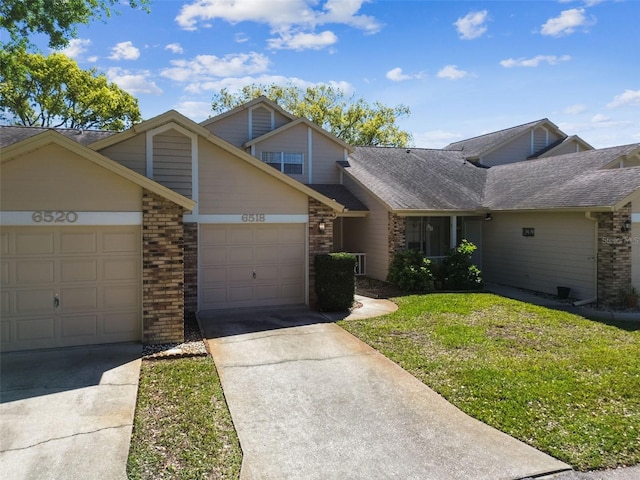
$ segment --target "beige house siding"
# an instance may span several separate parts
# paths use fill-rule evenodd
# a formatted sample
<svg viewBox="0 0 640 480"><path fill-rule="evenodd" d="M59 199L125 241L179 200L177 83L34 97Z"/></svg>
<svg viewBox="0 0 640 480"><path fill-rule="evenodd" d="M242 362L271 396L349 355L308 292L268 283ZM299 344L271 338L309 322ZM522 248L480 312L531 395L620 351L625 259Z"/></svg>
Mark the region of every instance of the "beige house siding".
<svg viewBox="0 0 640 480"><path fill-rule="evenodd" d="M556 286L571 287L571 297L583 299L596 297L595 274L596 225L594 221L587 219L583 213L493 213L493 221L483 224L483 251L484 279L489 282L505 284L547 293L557 294ZM534 228L534 237L525 237L522 233L522 228Z"/></svg>
<svg viewBox="0 0 640 480"><path fill-rule="evenodd" d="M290 174L289 176L302 183L308 183L309 167L309 154L308 129L307 125L298 125L277 135L272 136L261 142L258 142L255 146L255 156L262 161L262 152L303 153L303 173L298 175Z"/></svg>
<svg viewBox="0 0 640 480"><path fill-rule="evenodd" d="M249 133L249 109L242 109L237 112L208 124L203 126L212 133L224 139L235 146L240 147L245 143L251 139ZM291 121L287 117L276 111L272 112L264 107L259 106L253 109L251 113L253 120L252 130L257 129L253 134L253 138L268 132L270 129L265 131L265 127L271 120L271 116L273 112L273 125L275 130L280 127Z"/></svg>
<svg viewBox="0 0 640 480"><path fill-rule="evenodd" d="M192 196L192 171L191 162L192 158L191 145L191 139L176 130L171 129L153 137L153 179L157 182L189 198Z"/></svg>
<svg viewBox="0 0 640 480"><path fill-rule="evenodd" d="M330 184L339 183L340 176L340 172L335 162L344 160L344 148L333 140L313 130L312 147L312 176L311 183L320 184Z"/></svg>
<svg viewBox="0 0 640 480"><path fill-rule="evenodd" d="M354 218L344 218L343 225L344 250L356 253L366 253L367 275L380 280L386 280L389 262L388 245L388 210L378 200L345 175L344 185L352 192L370 209L368 217Z"/></svg>
<svg viewBox="0 0 640 480"><path fill-rule="evenodd" d="M273 129L272 125L273 119L272 111L262 106L257 106L251 110L251 139L259 137L269 132Z"/></svg>
<svg viewBox="0 0 640 480"><path fill-rule="evenodd" d="M199 146L199 213L205 215L222 214L307 214L307 196L218 147L202 139Z"/></svg>
<svg viewBox="0 0 640 480"><path fill-rule="evenodd" d="M550 131L548 133L548 142L546 141L547 135L547 131L539 127L534 131L533 138L531 132L523 135L512 142L481 158L481 163L486 166L494 166L521 161L540 150L560 139L560 136Z"/></svg>
<svg viewBox="0 0 640 480"><path fill-rule="evenodd" d="M139 135L103 149L98 152L103 155L142 175L146 175L146 144L145 135Z"/></svg>
<svg viewBox="0 0 640 480"><path fill-rule="evenodd" d="M576 141L571 141L564 144L553 150L553 154L554 156L584 151Z"/></svg>
<svg viewBox="0 0 640 480"><path fill-rule="evenodd" d="M0 188L0 202L4 211L52 210L93 211L141 211L142 189L131 182L57 145L53 144L24 155L20 159L3 164Z"/></svg>

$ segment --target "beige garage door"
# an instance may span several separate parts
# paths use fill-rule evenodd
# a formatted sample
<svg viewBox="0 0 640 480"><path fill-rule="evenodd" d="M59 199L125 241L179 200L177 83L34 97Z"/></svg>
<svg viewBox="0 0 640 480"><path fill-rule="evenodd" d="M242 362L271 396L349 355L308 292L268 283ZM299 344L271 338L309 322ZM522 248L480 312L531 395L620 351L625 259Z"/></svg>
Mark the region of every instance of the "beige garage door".
<svg viewBox="0 0 640 480"><path fill-rule="evenodd" d="M252 224L250 225L201 225L199 234L200 242L199 301L201 310L291 304L301 304L305 302L305 224Z"/></svg>
<svg viewBox="0 0 640 480"><path fill-rule="evenodd" d="M1 342L3 351L35 349L141 340L141 281L140 226L111 226L107 227L4 227L1 234L1 313Z"/></svg>

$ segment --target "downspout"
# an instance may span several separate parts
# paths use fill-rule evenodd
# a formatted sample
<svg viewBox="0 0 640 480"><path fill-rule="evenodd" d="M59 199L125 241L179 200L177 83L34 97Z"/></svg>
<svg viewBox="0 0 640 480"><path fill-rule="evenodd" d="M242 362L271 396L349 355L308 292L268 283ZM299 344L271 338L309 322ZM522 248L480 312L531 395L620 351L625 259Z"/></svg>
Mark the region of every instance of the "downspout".
<svg viewBox="0 0 640 480"><path fill-rule="evenodd" d="M585 305L591 303L597 303L599 295L598 292L598 223L598 219L592 215L592 212L589 211L585 212L585 217L590 220L594 221L594 250L595 274L594 282L595 288L595 298L586 300L578 301L573 303L574 306L580 306Z"/></svg>

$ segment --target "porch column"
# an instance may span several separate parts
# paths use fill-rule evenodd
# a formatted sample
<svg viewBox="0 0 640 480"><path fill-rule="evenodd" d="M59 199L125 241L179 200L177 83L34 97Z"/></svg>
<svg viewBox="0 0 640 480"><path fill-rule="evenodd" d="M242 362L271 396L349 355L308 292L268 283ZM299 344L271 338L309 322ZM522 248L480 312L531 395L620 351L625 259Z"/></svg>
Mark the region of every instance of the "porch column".
<svg viewBox="0 0 640 480"><path fill-rule="evenodd" d="M455 215L451 215L450 218L450 247L452 248L456 248L457 246L457 216Z"/></svg>
<svg viewBox="0 0 640 480"><path fill-rule="evenodd" d="M598 300L606 304L622 304L622 291L630 286L632 278L631 265L632 242L630 240L631 233L623 230L625 221L630 220L632 211L630 202L618 211L598 214L598 232L597 279Z"/></svg>

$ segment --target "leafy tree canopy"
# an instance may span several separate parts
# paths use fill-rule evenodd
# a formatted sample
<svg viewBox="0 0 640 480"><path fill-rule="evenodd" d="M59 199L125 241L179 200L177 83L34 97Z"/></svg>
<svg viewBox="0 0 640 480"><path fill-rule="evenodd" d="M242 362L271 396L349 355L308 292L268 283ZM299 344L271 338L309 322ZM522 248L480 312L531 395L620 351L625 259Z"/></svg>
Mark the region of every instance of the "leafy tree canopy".
<svg viewBox="0 0 640 480"><path fill-rule="evenodd" d="M234 93L225 88L213 97L212 108L215 113L219 114L263 95L276 102L285 110L298 117L304 117L351 145L358 146L369 146L384 145L402 147L409 145L412 140L411 135L397 126L396 120L410 114L410 108L404 105L390 107L378 102L371 104L361 98L347 97L343 90L329 85L322 84L304 89L290 84L286 86L251 84Z"/></svg>
<svg viewBox="0 0 640 480"><path fill-rule="evenodd" d="M0 109L5 120L11 118L15 124L30 126L57 127L90 129L95 128L110 130L122 130L141 120L137 99L113 83L109 83L105 75L99 73L94 69L86 71L79 68L75 61L60 53L55 53L46 57L40 54L30 54L21 49L12 52L0 51Z"/></svg>
<svg viewBox="0 0 640 480"><path fill-rule="evenodd" d="M70 38L74 38L77 33L76 28L77 24L87 24L91 21L108 18L114 13L113 6L123 2L120 0L1 0L0 5L0 27L8 32L10 41L2 46L6 49L31 46L30 38L35 34L43 34L49 37L49 47L55 49L67 46ZM141 8L148 11L151 0L129 0L128 4L133 8Z"/></svg>

